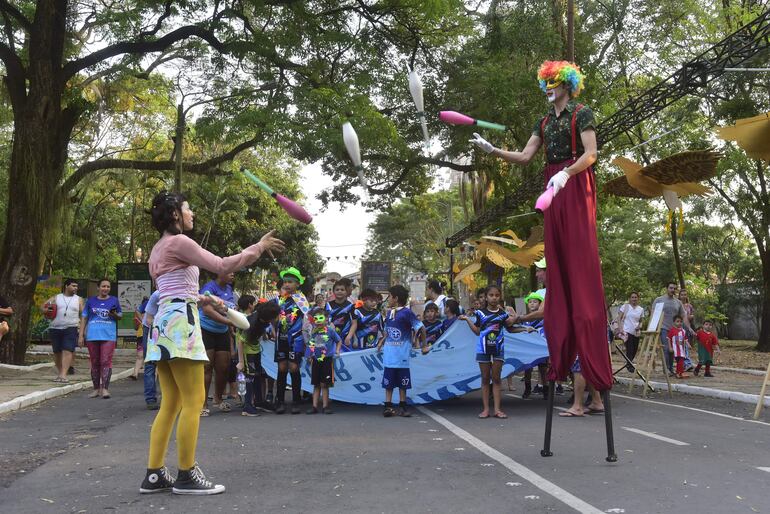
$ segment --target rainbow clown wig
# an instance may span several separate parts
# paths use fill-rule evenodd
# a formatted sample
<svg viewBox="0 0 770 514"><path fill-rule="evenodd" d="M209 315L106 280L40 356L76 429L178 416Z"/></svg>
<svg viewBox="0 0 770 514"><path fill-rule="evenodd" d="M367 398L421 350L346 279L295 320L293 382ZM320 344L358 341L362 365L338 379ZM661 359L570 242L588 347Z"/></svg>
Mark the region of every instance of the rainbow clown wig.
<svg viewBox="0 0 770 514"><path fill-rule="evenodd" d="M584 77L578 65L567 61L545 61L540 67L537 75L540 87L543 92L550 88L555 87L562 83L567 84L571 98L577 97L584 88Z"/></svg>

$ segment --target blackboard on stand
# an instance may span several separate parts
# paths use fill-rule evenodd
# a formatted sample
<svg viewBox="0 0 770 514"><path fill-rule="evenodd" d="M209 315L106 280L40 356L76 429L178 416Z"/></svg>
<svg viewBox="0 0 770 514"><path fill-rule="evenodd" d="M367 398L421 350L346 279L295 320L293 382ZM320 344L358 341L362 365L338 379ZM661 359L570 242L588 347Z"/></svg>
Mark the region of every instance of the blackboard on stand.
<svg viewBox="0 0 770 514"><path fill-rule="evenodd" d="M386 293L391 286L392 268L392 263L383 261L362 261L361 268L361 290L366 289L372 289L381 293Z"/></svg>

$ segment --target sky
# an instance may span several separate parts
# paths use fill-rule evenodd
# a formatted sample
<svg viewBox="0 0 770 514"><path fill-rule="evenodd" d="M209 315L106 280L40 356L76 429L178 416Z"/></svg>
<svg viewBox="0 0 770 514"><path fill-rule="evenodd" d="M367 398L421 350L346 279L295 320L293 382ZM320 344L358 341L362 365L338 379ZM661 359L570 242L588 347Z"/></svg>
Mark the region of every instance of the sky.
<svg viewBox="0 0 770 514"><path fill-rule="evenodd" d="M319 163L304 165L300 172L302 189L305 197L304 206L313 217L313 225L319 234L318 252L323 258L332 257L327 261L324 272L336 272L342 275L350 274L360 269L360 259L365 249L368 236L368 226L374 219L377 213L369 212L357 205L348 205L343 212L338 204L331 204L322 212L322 204L316 197L320 191L333 185L333 180L322 173Z"/></svg>

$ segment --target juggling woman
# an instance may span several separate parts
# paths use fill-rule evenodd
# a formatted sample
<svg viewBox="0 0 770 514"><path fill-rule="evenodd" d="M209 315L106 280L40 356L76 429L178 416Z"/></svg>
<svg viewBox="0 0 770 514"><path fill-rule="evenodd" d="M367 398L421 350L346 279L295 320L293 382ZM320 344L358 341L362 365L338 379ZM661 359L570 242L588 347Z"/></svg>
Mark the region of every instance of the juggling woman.
<svg viewBox="0 0 770 514"><path fill-rule="evenodd" d="M225 274L251 264L265 251L282 251L285 245L270 232L257 243L230 257L220 258L203 249L183 233L192 229L194 215L182 194L162 192L154 198L151 212L153 225L162 236L153 248L149 261L150 272L157 285L160 296L160 305L152 325L148 345L146 361L156 361L161 391L163 396L160 409L151 428L147 472L140 488L140 493L153 493L171 489L175 494L210 495L224 492L225 486L214 484L207 480L196 463L195 455L200 417L200 409L206 393L204 389L204 367L207 357L202 338L198 307L214 305L223 313L227 312L224 304L215 297L198 295L199 267L217 274ZM170 436L178 417L176 433L179 469L176 481L171 477L164 464Z"/></svg>

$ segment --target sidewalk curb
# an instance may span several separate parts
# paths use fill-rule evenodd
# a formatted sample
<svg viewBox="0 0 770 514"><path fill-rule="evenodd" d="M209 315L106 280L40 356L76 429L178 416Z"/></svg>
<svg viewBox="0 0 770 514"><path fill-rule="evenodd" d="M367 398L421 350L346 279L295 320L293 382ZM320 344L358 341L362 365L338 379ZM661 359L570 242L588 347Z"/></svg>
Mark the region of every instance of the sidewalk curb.
<svg viewBox="0 0 770 514"><path fill-rule="evenodd" d="M766 371L750 369L737 368L733 368L717 366L712 366L712 369L719 371L723 371L730 372L746 374L758 376L764 376L766 373Z"/></svg>
<svg viewBox="0 0 770 514"><path fill-rule="evenodd" d="M27 366L25 365L15 365L0 363L0 369L18 370L25 371L32 371L44 368L53 366L55 362L45 362Z"/></svg>
<svg viewBox="0 0 770 514"><path fill-rule="evenodd" d="M66 395L70 393L91 387L92 383L89 381L84 381L61 387L56 387L39 391L35 391L2 403L0 403L0 415L17 410L29 407L50 399ZM133 373L133 369L129 368L112 376L112 381L115 381L126 378Z"/></svg>
<svg viewBox="0 0 770 514"><path fill-rule="evenodd" d="M756 405L759 399L759 395L733 391L729 391L676 383L672 383L671 386L673 391L685 394L702 396ZM667 391L667 384L659 382L648 381L655 391ZM615 377L621 384L629 384L632 379L624 377ZM764 407L770 407L770 396L764 396ZM633 379L635 385L644 386L643 382L639 379Z"/></svg>

